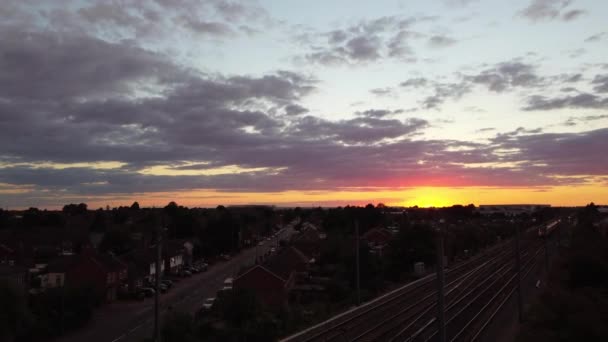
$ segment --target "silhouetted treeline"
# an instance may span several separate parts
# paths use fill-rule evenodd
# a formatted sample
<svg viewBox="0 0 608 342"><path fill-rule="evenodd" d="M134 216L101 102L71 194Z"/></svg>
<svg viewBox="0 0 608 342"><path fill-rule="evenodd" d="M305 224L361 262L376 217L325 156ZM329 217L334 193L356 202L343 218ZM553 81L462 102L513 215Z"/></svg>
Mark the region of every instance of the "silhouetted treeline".
<svg viewBox="0 0 608 342"><path fill-rule="evenodd" d="M562 248L560 257L554 264L551 269L546 289L542 293L539 300L526 314L526 321L519 335L518 340L523 342L550 341L608 341L608 269L608 258L607 217L602 217L595 205L591 204L578 211L577 218L578 224L567 238L570 242L570 248Z"/></svg>

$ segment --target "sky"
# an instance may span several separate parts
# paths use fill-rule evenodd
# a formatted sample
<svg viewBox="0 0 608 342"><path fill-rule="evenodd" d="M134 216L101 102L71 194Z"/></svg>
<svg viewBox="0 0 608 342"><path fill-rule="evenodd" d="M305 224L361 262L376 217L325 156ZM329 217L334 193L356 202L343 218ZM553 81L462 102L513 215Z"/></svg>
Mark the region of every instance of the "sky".
<svg viewBox="0 0 608 342"><path fill-rule="evenodd" d="M90 208L124 205L137 201L144 206L163 206L172 200L182 205L208 207L236 204L272 204L280 206L329 206L374 203L411 206L529 203L561 206L608 202L608 47L607 0L449 0L413 1L157 0L75 1L2 0L0 28L0 206L4 208L59 208L68 203L88 202Z"/></svg>

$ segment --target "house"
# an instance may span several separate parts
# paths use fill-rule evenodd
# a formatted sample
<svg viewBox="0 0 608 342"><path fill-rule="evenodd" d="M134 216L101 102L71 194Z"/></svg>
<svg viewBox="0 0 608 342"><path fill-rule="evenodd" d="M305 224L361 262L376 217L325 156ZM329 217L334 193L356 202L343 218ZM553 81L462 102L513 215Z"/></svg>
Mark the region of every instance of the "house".
<svg viewBox="0 0 608 342"><path fill-rule="evenodd" d="M295 247L300 251L306 255L311 257L312 259L319 260L321 243L323 239L322 237L324 234L320 233L317 228L313 225L309 223L304 223L302 227L303 227L297 235L292 236L291 241L291 245Z"/></svg>
<svg viewBox="0 0 608 342"><path fill-rule="evenodd" d="M103 297L108 302L115 301L118 289L127 279L127 265L114 256L109 254L100 254L96 252L91 248L85 248L80 255L77 256L75 263L70 266L66 273L66 283L71 286L90 286L98 295Z"/></svg>
<svg viewBox="0 0 608 342"><path fill-rule="evenodd" d="M129 291L135 291L138 287L142 287L146 281L152 281L156 268L156 250L153 248L139 248L121 256L121 260L128 266L128 273L127 282ZM161 263L161 270L164 270L164 263Z"/></svg>
<svg viewBox="0 0 608 342"><path fill-rule="evenodd" d="M278 309L287 306L289 291L294 282L293 272L289 273L288 278L277 274L262 265L257 264L247 270L234 279L233 285L234 289L245 289L253 291L261 302L269 307Z"/></svg>
<svg viewBox="0 0 608 342"><path fill-rule="evenodd" d="M41 272L40 279L40 287L44 289L60 287L64 287L65 283L66 274L71 266L76 262L76 257L72 256L61 256L51 260L46 266L45 269Z"/></svg>
<svg viewBox="0 0 608 342"><path fill-rule="evenodd" d="M288 306L290 292L299 278L307 278L311 262L311 258L307 256L296 248L291 246L282 250L263 264L259 264L252 267L237 277L234 281L234 287L239 288L252 290L260 300L263 303L273 308L278 308Z"/></svg>
<svg viewBox="0 0 608 342"><path fill-rule="evenodd" d="M14 265L16 260L15 250L3 244L0 244L0 264L3 264Z"/></svg>
<svg viewBox="0 0 608 342"><path fill-rule="evenodd" d="M185 256L189 254L191 260L191 249L188 250L186 246L187 242L183 240L167 240L162 249L162 253L164 264L163 270L166 270L165 274L178 274L185 262Z"/></svg>
<svg viewBox="0 0 608 342"><path fill-rule="evenodd" d="M294 246L290 246L281 250L274 256L267 261L266 266L271 271L285 279L289 279L292 273L307 275L311 263L315 261L307 256Z"/></svg>
<svg viewBox="0 0 608 342"><path fill-rule="evenodd" d="M384 250L389 243L393 237L393 233L383 228L373 228L368 231L362 236L362 240L366 241L372 252L382 256Z"/></svg>
<svg viewBox="0 0 608 342"><path fill-rule="evenodd" d="M27 275L27 269L23 267L17 266L13 266L2 264L0 264L0 281L10 282L14 284L20 288L25 290L28 286Z"/></svg>

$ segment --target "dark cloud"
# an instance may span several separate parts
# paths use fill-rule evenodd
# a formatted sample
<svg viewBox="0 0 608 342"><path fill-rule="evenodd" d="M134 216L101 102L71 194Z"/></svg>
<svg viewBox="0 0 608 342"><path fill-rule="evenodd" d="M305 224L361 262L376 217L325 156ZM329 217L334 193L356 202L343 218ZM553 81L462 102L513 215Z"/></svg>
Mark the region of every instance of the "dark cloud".
<svg viewBox="0 0 608 342"><path fill-rule="evenodd" d="M578 93L580 94L569 96L555 97L551 98L539 95L531 96L527 98L527 105L521 109L528 111L539 110L547 110L571 108L608 109L608 98L604 98L588 93Z"/></svg>
<svg viewBox="0 0 608 342"><path fill-rule="evenodd" d="M345 50L351 60L358 61L372 61L378 59L380 56L379 49L381 45L381 41L378 37L372 36L357 36L347 41L345 46L347 50Z"/></svg>
<svg viewBox="0 0 608 342"><path fill-rule="evenodd" d="M80 2L77 10L50 7L34 17L49 25L44 32L34 27L3 26L0 35L0 185L26 189L25 194L7 195L14 199L42 199L52 193L60 203L66 199L200 189L214 189L225 192L238 191L330 190L368 187L445 186L536 186L585 182L578 175L605 173L606 167L598 152L605 153L606 130L558 135L523 129L499 135L488 144L442 139L423 139L420 134L431 125L426 119L405 117L411 110L393 110L378 108L355 112L350 118L331 120L312 115L302 104L319 84L313 76L282 70L256 75L227 75L197 71L180 64L170 56L135 45L140 36L166 35L167 20L187 19L174 24L178 33L194 32L218 39L246 31L241 24L256 13L248 3L215 0L208 2L159 0L143 3L128 0L120 2ZM408 42L422 36L411 30L413 23L434 18L410 18L384 17L312 36L310 51L327 60L342 63L367 63L383 58L402 58L412 55ZM461 98L477 85L497 91L542 84L543 79L535 74L534 67L514 61L483 68L477 75L456 74L452 80L415 78L402 82L401 88L426 90L420 108L436 108L446 101ZM545 109L562 106L606 108L606 99L587 94L595 98L542 98L529 102ZM580 146L590 146L589 157L600 161L586 174L587 153L580 153ZM518 167L478 167L474 164L506 163L516 163ZM85 163L118 162L120 166L103 169ZM591 82L598 92L604 88L600 74ZM177 173L171 176L149 171L160 167ZM564 155L558 154L553 146L564 141ZM500 149L519 151L505 156ZM66 163L68 167L51 167L55 163ZM312 47L322 40L325 45Z"/></svg>
<svg viewBox="0 0 608 342"><path fill-rule="evenodd" d="M572 83L579 82L581 79L582 81L583 75L581 74L575 74L573 75L564 75L563 77L563 81L567 83Z"/></svg>
<svg viewBox="0 0 608 342"><path fill-rule="evenodd" d="M518 12L518 14L532 21L550 20L560 18L565 21L569 21L580 17L584 12L584 11L577 9L570 10L566 8L572 3L572 0L531 0L527 7Z"/></svg>
<svg viewBox="0 0 608 342"><path fill-rule="evenodd" d="M204 35L217 36L234 36L235 32L230 25L222 22L204 21L188 16L183 16L177 20L183 22L185 26L196 33Z"/></svg>
<svg viewBox="0 0 608 342"><path fill-rule="evenodd" d="M359 23L325 32L319 32L309 31L296 34L294 40L305 46L309 51L296 58L309 62L327 65L337 65L348 64L352 65L368 63L383 58L393 58L409 62L416 61L410 42L414 39L418 39L425 36L411 29L414 24L421 22L435 20L435 17L414 17L404 18L393 16L389 16L368 20L360 21Z"/></svg>
<svg viewBox="0 0 608 342"><path fill-rule="evenodd" d="M443 2L447 5L451 7L464 7L476 2L480 1L478 0L443 0Z"/></svg>
<svg viewBox="0 0 608 342"><path fill-rule="evenodd" d="M430 83L428 79L421 77L417 78L412 78L405 81L401 83L400 84L401 87L412 87L416 88L423 87Z"/></svg>
<svg viewBox="0 0 608 342"><path fill-rule="evenodd" d="M362 116L374 118L382 118L390 115L394 113L393 111L382 109L371 109L366 111L358 112L357 114Z"/></svg>
<svg viewBox="0 0 608 342"><path fill-rule="evenodd" d="M15 2L13 9L15 15L29 14L33 19L29 23L39 23L41 27L64 31L76 31L96 34L114 41L132 39L158 41L168 37L175 37L184 33L193 33L200 37L223 39L234 36L239 32L251 33L270 25L273 21L265 10L249 1L225 1L219 0L207 1L185 0L176 2L163 0L149 1L128 0L107 2L89 1L85 0L68 6L58 3L50 3L42 9L27 2ZM241 23L248 22L244 30Z"/></svg>
<svg viewBox="0 0 608 342"><path fill-rule="evenodd" d="M592 82L591 82L594 87L595 92L604 93L608 92L608 74L603 74L605 75L596 75Z"/></svg>
<svg viewBox="0 0 608 342"><path fill-rule="evenodd" d="M608 160L603 156L608 145L608 129L604 128L592 131L577 133L557 133L529 134L509 136L497 136L495 142L499 144L501 149L510 149L520 151L504 157L505 161L517 161L526 160L524 165L545 165L547 166L531 167L548 174L565 176L572 175L590 175L605 176L605 171L608 167Z"/></svg>
<svg viewBox="0 0 608 342"><path fill-rule="evenodd" d="M491 68L483 70L477 75L468 76L467 79L474 83L484 85L490 90L496 92L501 92L516 87L534 87L542 84L542 78L536 75L534 66L516 61L510 61L497 64Z"/></svg>
<svg viewBox="0 0 608 342"><path fill-rule="evenodd" d="M608 119L608 115L589 115L581 118L580 119L584 121L592 121L604 119Z"/></svg>
<svg viewBox="0 0 608 342"><path fill-rule="evenodd" d="M579 49L574 49L566 51L567 52L569 57L572 58L577 58L585 54L587 50L583 48L577 48Z"/></svg>
<svg viewBox="0 0 608 342"><path fill-rule="evenodd" d="M585 42L596 42L601 40L605 37L607 33L605 32L601 32L590 36L585 39Z"/></svg>
<svg viewBox="0 0 608 342"><path fill-rule="evenodd" d="M339 44L343 42L347 39L348 39L349 35L348 33L342 30L336 30L326 33L328 37L328 43L333 44Z"/></svg>
<svg viewBox="0 0 608 342"><path fill-rule="evenodd" d="M575 19L585 14L587 12L586 11L575 9L576 10L571 10L564 13L563 12L562 19L566 21L570 21Z"/></svg>
<svg viewBox="0 0 608 342"><path fill-rule="evenodd" d="M112 44L99 39L67 33L59 36L46 32L39 32L7 29L0 32L0 93L11 98L36 99L100 97L130 95L137 89L146 90L143 84L152 85L159 82L169 86L186 75L170 64L164 56L140 48L127 43Z"/></svg>
<svg viewBox="0 0 608 342"><path fill-rule="evenodd" d="M404 140L390 144L341 145L328 143L326 139L318 141L302 141L297 145L291 145L286 149L277 149L270 151L257 150L254 156L251 148L236 152L236 157L246 164L254 160L259 164L270 166L283 165L282 169L270 173L264 171L208 176L166 176L141 174L119 169L101 170L82 168L52 169L48 168L20 166L4 168L0 173L0 182L20 186L35 186L41 189L60 190L67 194L89 196L116 194L203 189L218 189L222 191L265 191L334 189L360 187L404 187L416 185L484 186L545 186L583 183L589 180L579 175L604 176L608 161L603 157L608 139L608 129L579 133L543 133L539 130L528 130L521 128L513 132L497 135L489 145L449 141L420 141ZM325 125L318 118L308 117L300 124L300 129L311 130L322 129L321 136L325 133ZM514 163L518 167L475 167L474 163ZM339 125L356 125L367 120L362 121L335 123ZM362 132L348 131L347 139L355 138L353 134ZM508 154L499 152L505 150L516 151ZM454 147L468 147L464 149L454 150ZM232 155L236 151L228 150L227 154ZM368 131L364 136L369 137Z"/></svg>
<svg viewBox="0 0 608 342"><path fill-rule="evenodd" d="M394 93L393 89L389 87L384 87L386 88L375 88L370 90L371 93L377 96L393 96L394 94Z"/></svg>
<svg viewBox="0 0 608 342"><path fill-rule="evenodd" d="M457 41L454 39L450 37L443 35L435 35L430 37L428 42L430 46L440 48L446 47L454 45Z"/></svg>
<svg viewBox="0 0 608 342"><path fill-rule="evenodd" d="M286 115L290 115L290 116L303 114L308 112L309 110L306 108L297 104L290 104L286 106L285 106L284 110L285 110Z"/></svg>
<svg viewBox="0 0 608 342"><path fill-rule="evenodd" d="M470 84L466 82L450 83L446 83L436 82L433 87L434 94L425 98L421 104L424 108L429 109L437 109L447 100L460 99L464 95L470 92L471 88Z"/></svg>
<svg viewBox="0 0 608 342"><path fill-rule="evenodd" d="M568 126L576 126L579 122L586 123L599 120L608 119L608 115L586 115L588 116L569 117L568 120L563 123L563 125Z"/></svg>

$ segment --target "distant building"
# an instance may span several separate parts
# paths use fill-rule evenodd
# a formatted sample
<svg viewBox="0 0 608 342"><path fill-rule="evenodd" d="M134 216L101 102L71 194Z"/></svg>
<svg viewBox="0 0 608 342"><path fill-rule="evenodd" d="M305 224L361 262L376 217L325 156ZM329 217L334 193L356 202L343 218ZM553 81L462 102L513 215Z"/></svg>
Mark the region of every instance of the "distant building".
<svg viewBox="0 0 608 342"><path fill-rule="evenodd" d="M532 213L540 209L545 208L549 208L551 205L539 204L514 204L512 205L480 205L478 208L478 212L483 215L501 214L506 215L512 216L527 213Z"/></svg>

